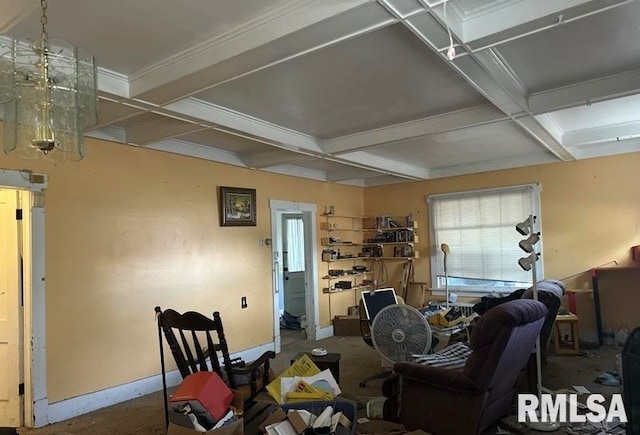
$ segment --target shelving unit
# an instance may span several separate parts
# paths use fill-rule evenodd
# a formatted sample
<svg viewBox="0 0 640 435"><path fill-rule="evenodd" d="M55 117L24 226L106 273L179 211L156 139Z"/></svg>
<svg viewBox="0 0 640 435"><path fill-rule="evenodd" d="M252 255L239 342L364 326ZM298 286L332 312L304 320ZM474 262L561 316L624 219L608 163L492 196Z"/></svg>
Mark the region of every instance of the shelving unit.
<svg viewBox="0 0 640 435"><path fill-rule="evenodd" d="M358 290L374 289L376 285L373 278L374 261L408 261L419 257L419 253L415 246L420 241L416 232L417 224L410 216L394 219L387 216L372 218L368 217L331 214L321 214L324 219L321 223L321 230L325 231L326 236L321 238L322 252L322 260L327 266L327 273L322 278L327 283L322 292L330 294L354 291L354 306L358 303ZM331 318L331 299L329 305L329 313Z"/></svg>
<svg viewBox="0 0 640 435"><path fill-rule="evenodd" d="M363 246L362 241L362 224L365 217L327 214L322 214L325 220L321 224L322 229L326 231L326 236L320 240L323 247L322 259L327 265L327 274L322 278L327 281L327 286L323 286L323 293L334 293L371 288L364 280L368 279L370 272L363 263L364 258L358 256L358 248ZM358 240L341 241L348 237L353 239L354 235ZM339 263L335 267L331 266L334 263ZM346 268L346 264L351 267Z"/></svg>

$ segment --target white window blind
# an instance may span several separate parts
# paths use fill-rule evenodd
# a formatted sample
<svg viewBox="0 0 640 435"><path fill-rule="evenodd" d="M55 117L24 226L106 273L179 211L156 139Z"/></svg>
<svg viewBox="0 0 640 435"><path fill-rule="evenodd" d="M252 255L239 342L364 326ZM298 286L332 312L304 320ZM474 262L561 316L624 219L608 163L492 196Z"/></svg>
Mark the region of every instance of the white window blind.
<svg viewBox="0 0 640 435"><path fill-rule="evenodd" d="M515 225L527 218L531 214L539 216L539 188L534 185L507 188L477 191L432 196L428 197L431 221L432 261L432 284L437 289L445 289L444 255L440 247L444 243L449 245L450 252L447 258L447 269L449 288L458 290L475 292L502 291L508 292L531 284L531 273L523 270L518 264L518 259L526 255L517 245L523 238L515 229ZM541 261L540 260L536 265L542 278Z"/></svg>

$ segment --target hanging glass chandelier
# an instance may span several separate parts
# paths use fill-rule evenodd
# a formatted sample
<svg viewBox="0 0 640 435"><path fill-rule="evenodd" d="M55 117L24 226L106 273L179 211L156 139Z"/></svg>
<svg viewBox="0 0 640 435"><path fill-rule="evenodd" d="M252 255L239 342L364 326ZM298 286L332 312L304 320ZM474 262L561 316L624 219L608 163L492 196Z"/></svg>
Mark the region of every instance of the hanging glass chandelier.
<svg viewBox="0 0 640 435"><path fill-rule="evenodd" d="M59 40L49 40L47 30L47 0L41 0L41 36L39 41L24 41L11 37L0 36L0 102L4 103L4 153L27 159L42 159L54 162L69 160L78 161L84 157L84 130L97 124L97 100L96 69L92 54Z"/></svg>

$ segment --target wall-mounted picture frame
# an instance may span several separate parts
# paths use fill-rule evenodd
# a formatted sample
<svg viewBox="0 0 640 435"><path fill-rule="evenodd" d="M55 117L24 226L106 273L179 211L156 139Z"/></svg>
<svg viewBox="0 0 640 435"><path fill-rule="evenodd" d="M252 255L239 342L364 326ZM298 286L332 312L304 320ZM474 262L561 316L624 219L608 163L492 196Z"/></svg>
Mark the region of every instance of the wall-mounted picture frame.
<svg viewBox="0 0 640 435"><path fill-rule="evenodd" d="M220 226L256 226L256 190L252 189L221 186L219 190L220 218Z"/></svg>

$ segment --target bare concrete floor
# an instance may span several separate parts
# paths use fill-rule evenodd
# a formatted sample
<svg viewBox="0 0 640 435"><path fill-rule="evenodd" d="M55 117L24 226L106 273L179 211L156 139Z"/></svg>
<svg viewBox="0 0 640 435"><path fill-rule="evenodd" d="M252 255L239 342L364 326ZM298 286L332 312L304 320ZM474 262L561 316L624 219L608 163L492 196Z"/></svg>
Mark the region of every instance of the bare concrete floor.
<svg viewBox="0 0 640 435"><path fill-rule="evenodd" d="M162 398L161 391L75 418L35 430L19 429L20 435L56 435L87 434L104 435L165 434ZM344 396L363 404L370 398L380 396L381 381L372 381L364 388L359 387L359 383L364 377L381 371L381 361L377 352L362 341L361 337L333 337L318 341L305 341L299 331L283 331L282 351L273 362L274 369L279 372L289 366L291 358L300 351L309 351L316 347L324 347L330 352L336 352L342 355L340 363L340 384ZM603 348L586 353L589 356L558 356L550 355L543 372L544 385L550 389L569 388L574 385L583 385L592 392L608 395L619 392L618 388L599 385L594 382L597 376L607 370L615 370L615 349Z"/></svg>

